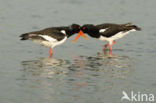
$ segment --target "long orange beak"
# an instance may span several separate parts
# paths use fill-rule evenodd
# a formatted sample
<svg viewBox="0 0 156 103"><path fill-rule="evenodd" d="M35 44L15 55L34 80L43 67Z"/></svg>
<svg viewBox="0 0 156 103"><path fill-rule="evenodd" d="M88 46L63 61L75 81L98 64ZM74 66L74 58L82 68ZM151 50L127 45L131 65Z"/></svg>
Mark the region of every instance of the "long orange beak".
<svg viewBox="0 0 156 103"><path fill-rule="evenodd" d="M79 37L82 36L87 40L89 39L85 36L85 35L81 29L79 33L79 35L72 41L75 42L76 42Z"/></svg>

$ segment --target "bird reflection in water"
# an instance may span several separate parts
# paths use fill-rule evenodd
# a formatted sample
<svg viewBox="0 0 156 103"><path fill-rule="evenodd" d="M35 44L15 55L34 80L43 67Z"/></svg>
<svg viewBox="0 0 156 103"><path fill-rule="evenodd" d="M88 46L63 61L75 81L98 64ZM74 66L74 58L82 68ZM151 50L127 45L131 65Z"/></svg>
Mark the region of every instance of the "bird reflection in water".
<svg viewBox="0 0 156 103"><path fill-rule="evenodd" d="M74 55L76 56L73 55L74 60L74 64L78 69L79 67L78 71L76 71L74 75L77 77L81 77L80 78L84 76L86 74L82 71L84 70L86 66L86 62L88 62L84 59L80 58L81 57ZM84 87L88 85L87 83L82 83L80 82L75 85L77 85L77 89L80 89L80 87Z"/></svg>
<svg viewBox="0 0 156 103"><path fill-rule="evenodd" d="M40 81L42 86L50 91L53 91L54 95L55 96L58 92L61 94L57 94L60 96L67 93L69 94L71 93L74 98L78 99L83 98L80 94L85 93L93 93L93 91L99 92L103 91L110 89L114 86L118 86L118 83L114 82L114 79L118 78L120 79L124 79L128 77L134 71L132 67L134 60L130 58L127 56L119 56L111 57L111 59L107 53L98 53L94 56L85 56L83 55L79 56L75 54L73 54L72 58L74 59L70 60L57 59L45 58L40 58L36 60L31 60L20 62L23 66L23 70L22 70L25 76L24 77L28 79L36 78L37 76L37 82ZM84 87L85 89L87 91L84 91ZM31 74L32 76L29 75Z"/></svg>
<svg viewBox="0 0 156 103"><path fill-rule="evenodd" d="M32 73L33 73L33 75L37 74L38 75L49 78L50 78L54 77L52 75L63 73L67 72L63 70L63 69L68 62L67 60L60 59L44 58L40 58L36 60L34 60L22 61L21 63L23 66L24 71L26 71Z"/></svg>

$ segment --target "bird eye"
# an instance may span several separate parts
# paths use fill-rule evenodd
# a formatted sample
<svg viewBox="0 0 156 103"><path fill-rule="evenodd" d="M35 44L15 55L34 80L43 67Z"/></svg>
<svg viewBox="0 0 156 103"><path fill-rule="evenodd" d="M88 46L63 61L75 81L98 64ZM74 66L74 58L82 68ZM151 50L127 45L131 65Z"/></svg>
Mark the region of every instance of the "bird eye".
<svg viewBox="0 0 156 103"><path fill-rule="evenodd" d="M78 28L81 29L80 25Z"/></svg>
<svg viewBox="0 0 156 103"><path fill-rule="evenodd" d="M86 27L83 27L83 31L85 28Z"/></svg>

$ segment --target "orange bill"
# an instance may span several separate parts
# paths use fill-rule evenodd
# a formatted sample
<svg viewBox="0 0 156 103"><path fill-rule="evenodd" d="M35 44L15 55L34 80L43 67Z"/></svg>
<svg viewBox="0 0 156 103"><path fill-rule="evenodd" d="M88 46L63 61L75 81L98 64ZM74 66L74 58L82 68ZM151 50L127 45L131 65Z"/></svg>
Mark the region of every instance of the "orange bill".
<svg viewBox="0 0 156 103"><path fill-rule="evenodd" d="M81 29L79 33L79 35L72 41L75 42L76 42L79 37L82 36L87 40L88 39L85 35Z"/></svg>

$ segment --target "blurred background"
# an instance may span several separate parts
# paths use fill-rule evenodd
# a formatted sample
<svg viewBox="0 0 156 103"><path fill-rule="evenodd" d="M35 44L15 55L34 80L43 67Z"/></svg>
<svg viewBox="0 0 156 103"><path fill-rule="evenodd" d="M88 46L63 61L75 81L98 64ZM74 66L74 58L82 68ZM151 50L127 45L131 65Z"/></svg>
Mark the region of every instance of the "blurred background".
<svg viewBox="0 0 156 103"><path fill-rule="evenodd" d="M156 31L156 6L156 0L79 0L0 0L0 103L85 103L89 102L92 103L129 103L129 101L121 101L122 91L126 91L130 95L130 91L145 93L149 93L156 94L156 82L155 78L156 72L156 47L155 43ZM88 41L81 37L76 43L72 43L77 34L70 38L63 44L54 48L54 57L52 60L48 58L49 54L48 53L49 49L28 41L20 41L19 35L27 32L39 30L49 27L70 25L73 23L77 23L81 25L88 23L92 24L113 23L125 23L130 22L141 27L143 31L139 32L134 32L117 41L117 44L113 46L113 52L116 56L113 58L109 58L107 54L102 52L103 45L107 42L101 42L96 39L88 37Z"/></svg>

